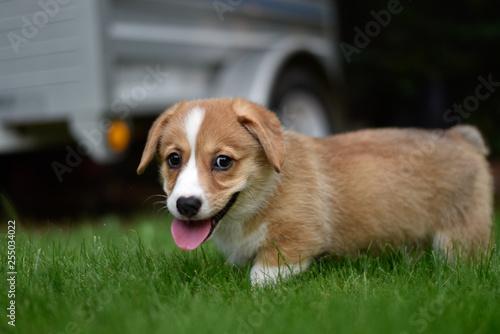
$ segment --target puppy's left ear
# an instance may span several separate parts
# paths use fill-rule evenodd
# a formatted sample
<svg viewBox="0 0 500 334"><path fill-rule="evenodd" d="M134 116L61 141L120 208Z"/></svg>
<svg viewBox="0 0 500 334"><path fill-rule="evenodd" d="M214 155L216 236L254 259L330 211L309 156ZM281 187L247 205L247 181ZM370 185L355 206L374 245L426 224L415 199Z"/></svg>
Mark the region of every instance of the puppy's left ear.
<svg viewBox="0 0 500 334"><path fill-rule="evenodd" d="M241 98L237 98L233 100L232 106L237 115L238 122L246 128L256 137L263 148L266 155L269 161L277 172L279 173L284 163L286 150L280 122L277 116L272 112L257 104Z"/></svg>
<svg viewBox="0 0 500 334"><path fill-rule="evenodd" d="M184 101L177 103L160 115L155 121L151 127L149 132L147 141L142 156L140 163L137 170L137 174L142 174L152 159L156 152L157 148L163 129L168 122L170 118L186 101Z"/></svg>

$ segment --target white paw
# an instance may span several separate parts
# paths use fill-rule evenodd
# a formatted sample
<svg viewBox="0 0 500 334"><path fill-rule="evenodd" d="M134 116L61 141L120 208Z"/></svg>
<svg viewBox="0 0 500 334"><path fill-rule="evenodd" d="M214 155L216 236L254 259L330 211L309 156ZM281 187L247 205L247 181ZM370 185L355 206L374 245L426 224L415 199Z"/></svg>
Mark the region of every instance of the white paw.
<svg viewBox="0 0 500 334"><path fill-rule="evenodd" d="M291 276L299 273L307 268L309 264L296 264L280 266L263 266L259 264L255 264L251 269L250 274L250 280L252 285L262 286L274 284L281 279L285 279Z"/></svg>

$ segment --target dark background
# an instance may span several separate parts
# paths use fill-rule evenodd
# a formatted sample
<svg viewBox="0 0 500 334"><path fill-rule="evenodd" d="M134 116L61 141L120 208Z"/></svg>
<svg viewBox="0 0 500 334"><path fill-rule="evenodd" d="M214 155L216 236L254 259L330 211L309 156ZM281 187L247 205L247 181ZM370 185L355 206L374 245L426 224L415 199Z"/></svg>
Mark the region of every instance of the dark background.
<svg viewBox="0 0 500 334"><path fill-rule="evenodd" d="M462 104L467 97L475 94L479 75L486 79L491 74L494 82L500 82L500 3L493 1L414 1L402 0L400 13L392 15L390 23L379 32L359 54L353 54L351 63L344 61L345 85L345 96L350 120L368 126L396 126L447 127L455 125L456 121L448 121L445 112L456 104ZM341 41L352 45L356 34L353 28L358 27L364 32L367 23L375 20L370 11L386 10L390 1L344 1L339 1ZM462 122L477 125L484 134L490 145L493 159L500 157L500 87L485 100L480 102L478 107ZM457 115L451 112L450 118Z"/></svg>

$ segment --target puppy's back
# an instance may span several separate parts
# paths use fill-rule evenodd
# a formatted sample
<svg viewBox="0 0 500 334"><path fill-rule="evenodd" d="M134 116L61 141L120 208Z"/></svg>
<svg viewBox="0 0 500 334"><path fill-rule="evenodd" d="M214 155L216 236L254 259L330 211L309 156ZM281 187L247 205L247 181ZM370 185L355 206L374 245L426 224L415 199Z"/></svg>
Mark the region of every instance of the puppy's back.
<svg viewBox="0 0 500 334"><path fill-rule="evenodd" d="M449 251L457 238L473 245L488 243L491 227L492 201L492 179L485 156L487 149L478 130L470 126L458 126L446 131L430 131L415 129L392 129L364 130L317 140L325 178L323 184L334 187L336 209L332 211L335 239L341 236L342 244L332 243L332 252L355 253L362 249L371 248L388 243L397 247L404 243L418 245L433 242L437 248Z"/></svg>

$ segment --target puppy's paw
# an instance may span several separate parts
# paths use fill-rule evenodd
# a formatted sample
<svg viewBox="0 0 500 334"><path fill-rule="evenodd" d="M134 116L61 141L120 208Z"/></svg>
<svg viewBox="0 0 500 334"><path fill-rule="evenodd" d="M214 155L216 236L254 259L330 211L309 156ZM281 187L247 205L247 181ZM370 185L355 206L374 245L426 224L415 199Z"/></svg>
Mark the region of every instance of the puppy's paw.
<svg viewBox="0 0 500 334"><path fill-rule="evenodd" d="M251 268L250 275L250 280L252 285L257 286L263 286L271 284L275 284L279 280L280 276L280 267L273 266L271 267L265 267L261 265L255 265Z"/></svg>
<svg viewBox="0 0 500 334"><path fill-rule="evenodd" d="M253 286L262 286L275 284L282 279L286 279L291 276L298 274L302 271L306 269L308 265L300 264L295 264L279 266L265 266L261 264L256 264L252 266L250 273L250 281Z"/></svg>

